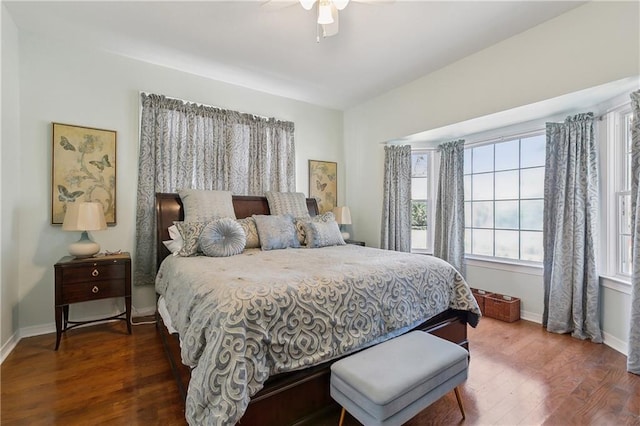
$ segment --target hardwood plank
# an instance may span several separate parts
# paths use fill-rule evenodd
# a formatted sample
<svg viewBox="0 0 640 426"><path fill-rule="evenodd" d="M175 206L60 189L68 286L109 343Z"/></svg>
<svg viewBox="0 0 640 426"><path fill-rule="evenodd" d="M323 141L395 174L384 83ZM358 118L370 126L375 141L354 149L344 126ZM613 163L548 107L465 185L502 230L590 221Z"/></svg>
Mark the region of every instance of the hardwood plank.
<svg viewBox="0 0 640 426"><path fill-rule="evenodd" d="M483 317L478 328L469 330L471 357L468 380L460 389L467 417L463 423L453 393L442 398L408 422L406 426L455 424L476 425L498 424L507 425L569 424L640 425L640 377L626 372L626 358L610 348L547 332L539 325L524 320L509 324ZM55 334L22 339L1 367L1 424L6 425L77 425L84 424L125 425L184 425L184 407L180 398L158 335L153 325L134 326L132 335L128 335L122 322L73 329L63 336L59 350L54 352ZM313 426L336 425L340 414L337 408L324 418L314 420ZM355 426L360 424L348 414L344 425Z"/></svg>

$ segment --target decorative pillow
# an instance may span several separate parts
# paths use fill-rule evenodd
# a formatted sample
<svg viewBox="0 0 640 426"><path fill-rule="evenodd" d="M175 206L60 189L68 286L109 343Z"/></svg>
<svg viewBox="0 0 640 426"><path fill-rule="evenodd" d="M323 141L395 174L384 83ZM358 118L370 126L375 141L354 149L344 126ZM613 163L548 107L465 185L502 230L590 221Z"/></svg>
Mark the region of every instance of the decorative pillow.
<svg viewBox="0 0 640 426"><path fill-rule="evenodd" d="M306 235L307 247L312 248L316 248L329 246L344 245L346 244L341 234L338 224L334 221L332 222L306 222L304 225Z"/></svg>
<svg viewBox="0 0 640 426"><path fill-rule="evenodd" d="M245 248L260 248L260 241L256 225L255 219L252 217L247 217L249 218L237 219L237 221L241 226L246 236L246 243Z"/></svg>
<svg viewBox="0 0 640 426"><path fill-rule="evenodd" d="M301 245L306 245L306 232L304 227L304 223L311 222L316 223L320 223L335 222L335 215L330 211L323 214L311 217L302 217L296 218L295 223L297 233L297 237Z"/></svg>
<svg viewBox="0 0 640 426"><path fill-rule="evenodd" d="M181 189L178 193L182 201L185 213L184 222L206 222L225 217L236 218L232 201L232 196L230 191L205 190L189 189Z"/></svg>
<svg viewBox="0 0 640 426"><path fill-rule="evenodd" d="M262 250L284 249L290 247L300 247L296 234L292 215L253 215L259 236Z"/></svg>
<svg viewBox="0 0 640 426"><path fill-rule="evenodd" d="M310 216L307 208L305 195L303 193L295 192L279 192L267 191L265 194L268 202L271 215L283 215L288 214L294 217L308 217Z"/></svg>
<svg viewBox="0 0 640 426"><path fill-rule="evenodd" d="M180 233L183 240L183 247L178 251L177 255L184 257L194 256L198 255L199 251L198 238L208 222L174 222Z"/></svg>
<svg viewBox="0 0 640 426"><path fill-rule="evenodd" d="M168 232L171 239L169 240L163 241L163 243L167 248L174 256L178 254L183 245L183 241L182 237L179 232L176 225L173 225L168 228Z"/></svg>
<svg viewBox="0 0 640 426"><path fill-rule="evenodd" d="M213 257L226 257L240 254L245 249L246 237L241 225L233 219L229 218L223 218L208 223L202 231L198 239L199 245L201 250L206 256Z"/></svg>

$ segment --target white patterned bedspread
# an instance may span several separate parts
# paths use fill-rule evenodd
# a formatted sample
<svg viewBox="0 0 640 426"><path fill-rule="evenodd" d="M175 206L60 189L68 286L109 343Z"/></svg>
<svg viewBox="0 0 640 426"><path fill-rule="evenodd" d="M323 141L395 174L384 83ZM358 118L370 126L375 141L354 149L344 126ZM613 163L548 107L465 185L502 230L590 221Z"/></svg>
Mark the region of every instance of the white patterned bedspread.
<svg viewBox="0 0 640 426"><path fill-rule="evenodd" d="M165 297L169 313L181 337L183 363L193 368L186 401L186 416L189 423L195 425L213 424L218 425L235 424L246 410L250 397L259 391L270 375L305 368L346 354L393 336L395 331L404 331L449 308L469 311L468 322L475 326L481 313L467 284L459 273L447 263L434 257L350 245L312 249L293 249L266 251L253 249L236 256L221 258L168 256L162 264L156 279L156 291Z"/></svg>

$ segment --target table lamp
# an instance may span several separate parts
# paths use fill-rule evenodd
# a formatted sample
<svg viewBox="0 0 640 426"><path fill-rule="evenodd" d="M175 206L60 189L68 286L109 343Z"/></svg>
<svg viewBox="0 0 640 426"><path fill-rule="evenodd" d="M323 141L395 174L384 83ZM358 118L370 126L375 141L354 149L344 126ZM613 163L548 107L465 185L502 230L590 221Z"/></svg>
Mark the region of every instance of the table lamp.
<svg viewBox="0 0 640 426"><path fill-rule="evenodd" d="M346 230L345 225L349 225L353 222L351 220L350 209L344 205L340 207L334 207L332 211L333 211L336 221L340 226L343 239L347 240L350 238L350 234Z"/></svg>
<svg viewBox="0 0 640 426"><path fill-rule="evenodd" d="M66 231L82 231L80 239L68 246L69 253L77 258L91 257L100 251L100 245L90 239L87 231L103 230L107 228L102 204L98 202L71 202L66 204L66 211L62 227Z"/></svg>

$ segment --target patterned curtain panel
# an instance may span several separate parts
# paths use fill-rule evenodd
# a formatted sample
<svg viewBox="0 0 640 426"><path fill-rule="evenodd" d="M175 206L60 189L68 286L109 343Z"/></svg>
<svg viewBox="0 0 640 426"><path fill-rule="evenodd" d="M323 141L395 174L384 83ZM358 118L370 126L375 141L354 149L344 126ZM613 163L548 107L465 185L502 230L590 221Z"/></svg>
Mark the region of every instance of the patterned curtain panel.
<svg viewBox="0 0 640 426"><path fill-rule="evenodd" d="M405 252L410 252L411 248L411 148L408 144L403 146L385 146L384 181L381 240L381 248Z"/></svg>
<svg viewBox="0 0 640 426"><path fill-rule="evenodd" d="M174 192L183 188L226 190L238 195L264 195L264 191L295 191L295 177L294 124L277 120L170 99L163 96L141 94L142 107L137 196L135 281L137 285L154 284L156 267L155 192Z"/></svg>
<svg viewBox="0 0 640 426"><path fill-rule="evenodd" d="M566 118L565 123L546 123L546 156L544 190L544 297L543 324L549 331L559 333L570 333L575 337L601 343L599 296L599 280L596 268L596 257L599 199L597 159L597 149L594 137L592 112Z"/></svg>
<svg viewBox="0 0 640 426"><path fill-rule="evenodd" d="M632 208L632 221L633 231L632 235L633 243L632 262L633 266L632 279L631 308L631 316L628 349L628 353L627 368L629 372L640 375L640 197L639 185L640 183L640 90L635 92L631 93L631 101L633 113L632 129L632 186L631 190Z"/></svg>
<svg viewBox="0 0 640 426"><path fill-rule="evenodd" d="M434 255L448 262L462 274L464 274L464 156L464 140L459 140L442 144L439 147L441 159L436 204L435 227Z"/></svg>

